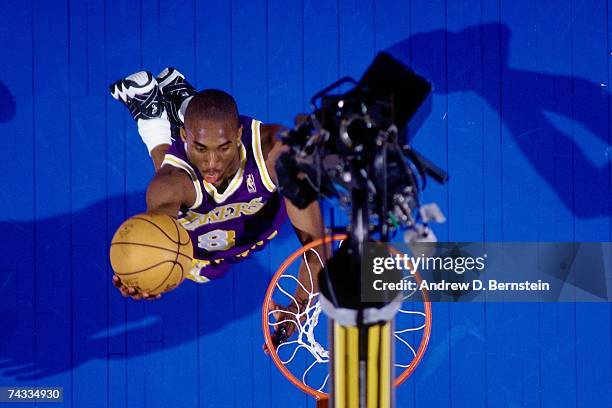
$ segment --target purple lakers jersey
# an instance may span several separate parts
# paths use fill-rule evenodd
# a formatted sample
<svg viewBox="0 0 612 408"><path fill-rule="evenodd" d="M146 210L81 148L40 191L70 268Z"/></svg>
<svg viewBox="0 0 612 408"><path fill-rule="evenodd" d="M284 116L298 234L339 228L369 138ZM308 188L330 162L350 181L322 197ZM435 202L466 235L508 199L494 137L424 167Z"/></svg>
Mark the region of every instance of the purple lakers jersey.
<svg viewBox="0 0 612 408"><path fill-rule="evenodd" d="M184 142L179 138L173 142L164 159L163 166L173 166L184 170L191 178L196 194L196 200L192 207L183 209L179 215L178 220L189 233L194 246L194 267L189 278L201 282L217 277L227 270L227 264L239 261L253 251L260 249L276 235L278 229L287 217L283 201L267 171L262 150L260 128L261 122L245 116L240 116L240 123L243 127L240 150L240 168L230 181L225 191L220 192L211 184L205 181L196 166L191 164L185 152ZM218 268L222 263L224 268Z"/></svg>

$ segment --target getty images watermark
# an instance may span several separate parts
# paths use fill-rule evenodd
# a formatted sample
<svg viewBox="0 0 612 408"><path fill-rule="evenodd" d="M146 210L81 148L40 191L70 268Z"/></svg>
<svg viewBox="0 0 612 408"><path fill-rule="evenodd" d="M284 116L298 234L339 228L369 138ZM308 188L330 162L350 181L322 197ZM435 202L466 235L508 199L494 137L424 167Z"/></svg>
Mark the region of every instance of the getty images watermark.
<svg viewBox="0 0 612 408"><path fill-rule="evenodd" d="M396 298L401 293L407 296L425 296L432 301L484 301L488 302L503 301L532 302L551 301L582 301L595 302L610 301L612 288L612 247L610 243L491 243L458 242L452 243L385 244L371 243L366 245L362 262L362 301L375 302Z"/></svg>

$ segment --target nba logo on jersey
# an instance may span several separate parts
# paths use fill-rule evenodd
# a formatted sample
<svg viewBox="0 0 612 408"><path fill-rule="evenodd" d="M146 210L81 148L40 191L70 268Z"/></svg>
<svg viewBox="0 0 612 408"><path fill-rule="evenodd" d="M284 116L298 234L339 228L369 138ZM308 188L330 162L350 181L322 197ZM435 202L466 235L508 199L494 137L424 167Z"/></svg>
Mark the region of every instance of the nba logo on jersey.
<svg viewBox="0 0 612 408"><path fill-rule="evenodd" d="M252 174L248 174L247 179L247 188L249 192L250 193L254 193L256 192L256 188L255 184L254 177Z"/></svg>

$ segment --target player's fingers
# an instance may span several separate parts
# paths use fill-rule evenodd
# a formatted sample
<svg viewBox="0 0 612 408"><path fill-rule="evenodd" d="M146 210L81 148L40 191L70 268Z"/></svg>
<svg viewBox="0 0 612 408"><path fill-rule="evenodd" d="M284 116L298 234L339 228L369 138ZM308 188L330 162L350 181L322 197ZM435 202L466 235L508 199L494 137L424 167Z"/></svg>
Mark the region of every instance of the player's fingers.
<svg viewBox="0 0 612 408"><path fill-rule="evenodd" d="M114 286L118 288L122 286L122 284L118 276L114 275L112 279Z"/></svg>
<svg viewBox="0 0 612 408"><path fill-rule="evenodd" d="M281 306L274 302L275 301L270 301L269 306L269 311L272 312L272 315L276 321L280 320L282 314L281 310L282 310Z"/></svg>
<svg viewBox="0 0 612 408"><path fill-rule="evenodd" d="M293 333L294 333L297 328L295 323L291 322L293 323L287 325L286 328L286 333L287 337L291 337Z"/></svg>
<svg viewBox="0 0 612 408"><path fill-rule="evenodd" d="M122 297L128 297L129 295L128 290L127 292L127 288L123 287L119 287L119 289L120 293L124 296Z"/></svg>
<svg viewBox="0 0 612 408"><path fill-rule="evenodd" d="M283 306L277 304L275 309L273 309L277 311L274 314L275 319L278 321L286 320L291 319L295 319L295 312L290 308Z"/></svg>
<svg viewBox="0 0 612 408"><path fill-rule="evenodd" d="M132 295L136 294L136 290L132 287L128 287L128 292L131 296Z"/></svg>

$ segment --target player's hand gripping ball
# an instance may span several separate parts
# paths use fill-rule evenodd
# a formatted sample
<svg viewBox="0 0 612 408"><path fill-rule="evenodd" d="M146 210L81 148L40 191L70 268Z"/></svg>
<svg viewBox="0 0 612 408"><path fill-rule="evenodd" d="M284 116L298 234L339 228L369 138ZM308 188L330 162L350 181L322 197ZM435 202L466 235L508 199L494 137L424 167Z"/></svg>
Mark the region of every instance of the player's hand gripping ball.
<svg viewBox="0 0 612 408"><path fill-rule="evenodd" d="M189 272L192 264L193 250L192 243L186 230L172 217L165 214L153 213L143 213L132 217L125 221L118 229L113 237L110 249L110 259L112 267L120 282L115 279L115 285L120 288L124 286L130 288L129 295L146 294L156 296L174 289L181 283ZM140 297L131 296L136 299Z"/></svg>

